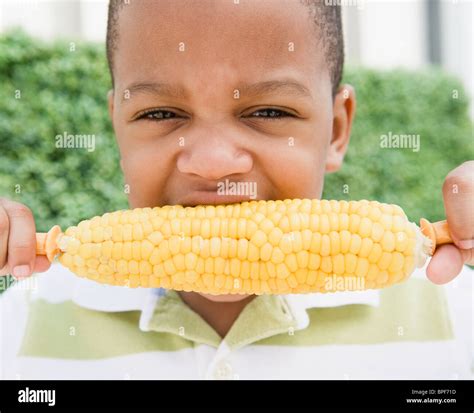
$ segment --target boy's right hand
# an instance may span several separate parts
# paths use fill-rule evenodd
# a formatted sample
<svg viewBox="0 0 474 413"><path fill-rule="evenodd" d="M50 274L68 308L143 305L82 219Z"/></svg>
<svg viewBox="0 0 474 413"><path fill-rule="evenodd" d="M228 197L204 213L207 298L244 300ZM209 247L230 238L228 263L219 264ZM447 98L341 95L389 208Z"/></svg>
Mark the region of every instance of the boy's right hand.
<svg viewBox="0 0 474 413"><path fill-rule="evenodd" d="M46 271L50 266L49 260L43 256L36 256L36 229L33 215L29 208L24 205L4 198L0 198L0 276L11 274L16 278L21 278L29 276L34 272L39 272Z"/></svg>

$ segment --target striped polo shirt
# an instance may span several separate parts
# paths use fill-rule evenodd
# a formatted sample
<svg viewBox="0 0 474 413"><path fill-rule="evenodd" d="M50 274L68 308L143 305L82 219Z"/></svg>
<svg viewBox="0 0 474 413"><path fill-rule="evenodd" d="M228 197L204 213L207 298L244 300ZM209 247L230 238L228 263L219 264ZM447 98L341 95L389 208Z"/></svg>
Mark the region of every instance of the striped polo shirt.
<svg viewBox="0 0 474 413"><path fill-rule="evenodd" d="M426 280L424 270L419 270L406 282L386 289L322 294L260 295L246 305L224 339L202 318L182 301L174 290L141 288L133 289L103 285L78 277L55 263L49 271L16 283L0 297L0 375L7 379L471 379L473 352L473 271L466 267L458 278L446 286L437 286Z"/></svg>

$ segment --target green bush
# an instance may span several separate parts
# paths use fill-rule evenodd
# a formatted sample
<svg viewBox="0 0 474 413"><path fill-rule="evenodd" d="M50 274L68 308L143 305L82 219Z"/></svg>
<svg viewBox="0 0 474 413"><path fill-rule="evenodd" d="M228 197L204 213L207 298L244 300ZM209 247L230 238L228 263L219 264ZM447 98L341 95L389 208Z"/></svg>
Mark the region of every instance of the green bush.
<svg viewBox="0 0 474 413"><path fill-rule="evenodd" d="M122 175L119 166L119 157L108 116L106 96L111 86L103 46L81 43L75 45L75 51L70 51L70 44L66 42L45 45L19 32L13 32L0 38L0 138L0 194L26 204L34 211L38 230L45 231L55 223L65 227L73 224L80 220L110 210L127 207ZM72 134L94 134L96 138L96 151L57 149L55 137L65 132ZM22 97L17 99L16 91L20 91Z"/></svg>
<svg viewBox="0 0 474 413"><path fill-rule="evenodd" d="M106 64L104 46L79 42L71 52L69 43L64 41L48 46L16 30L0 38L0 194L27 204L34 212L39 230L44 231L56 223L66 227L86 218L112 210L127 207L118 153L107 111L106 94L111 85ZM460 81L434 69L418 72L397 70L385 72L352 67L345 70L345 81L355 86L358 99L357 114L348 155L341 171L327 176L323 197L341 199L371 199L400 204L414 221L423 216L433 220L444 217L441 188L445 175L462 162L473 158L472 125L467 113L468 101ZM96 150L63 150L55 148L55 136L64 132L75 134L96 134ZM391 133L420 134L421 148L418 153L408 149L384 149L380 147L380 135ZM454 90L459 91L459 98L453 98Z"/></svg>
<svg viewBox="0 0 474 413"><path fill-rule="evenodd" d="M474 159L473 126L468 114L469 101L460 81L434 68L417 72L401 70L378 71L352 67L345 71L344 80L355 87L357 98L357 112L349 148L344 165L338 173L329 175L325 181L324 197L340 199L372 199L401 205L412 221L418 222L421 216L432 220L439 220L445 217L441 188L445 177L453 169L465 161ZM420 150L416 152L410 149L391 149L381 148L381 135L387 135L390 131L394 134L420 134ZM348 185L349 193L343 193L344 185Z"/></svg>

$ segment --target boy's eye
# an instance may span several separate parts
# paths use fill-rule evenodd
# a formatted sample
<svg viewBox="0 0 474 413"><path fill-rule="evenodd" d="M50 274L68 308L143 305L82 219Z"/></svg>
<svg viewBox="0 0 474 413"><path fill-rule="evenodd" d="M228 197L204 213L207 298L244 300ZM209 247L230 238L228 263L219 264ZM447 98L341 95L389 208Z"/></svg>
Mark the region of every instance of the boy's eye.
<svg viewBox="0 0 474 413"><path fill-rule="evenodd" d="M176 113L168 110L164 110L152 109L153 110L148 110L138 114L135 118L135 120L145 119L146 120L160 121L170 119L174 119L179 117ZM277 109L269 108L264 108L253 112L248 116L255 118L261 118L265 120L275 120L288 117L295 117L295 116L285 111Z"/></svg>
<svg viewBox="0 0 474 413"><path fill-rule="evenodd" d="M262 118L266 120L274 120L283 118L288 117L294 117L294 115L282 110L270 108L265 108L255 111L249 115L249 117L258 118Z"/></svg>
<svg viewBox="0 0 474 413"><path fill-rule="evenodd" d="M176 118L178 117L176 113L172 112L173 111L163 110L154 109L152 110L145 111L139 114L135 117L136 120L143 119L148 120L159 121Z"/></svg>

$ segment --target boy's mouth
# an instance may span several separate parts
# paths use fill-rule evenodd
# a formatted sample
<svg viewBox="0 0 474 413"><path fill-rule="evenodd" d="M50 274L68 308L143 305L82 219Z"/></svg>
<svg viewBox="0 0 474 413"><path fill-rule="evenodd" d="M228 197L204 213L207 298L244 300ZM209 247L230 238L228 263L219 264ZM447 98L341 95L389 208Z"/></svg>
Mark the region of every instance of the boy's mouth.
<svg viewBox="0 0 474 413"><path fill-rule="evenodd" d="M233 195L220 195L215 190L211 191L193 191L184 196L176 203L185 207L189 206L192 207L199 205L220 205L238 203L246 201L252 201L261 200L256 198L254 199L249 196Z"/></svg>

